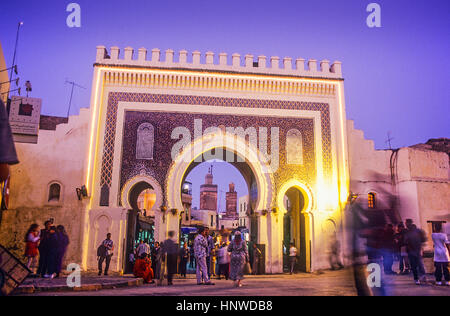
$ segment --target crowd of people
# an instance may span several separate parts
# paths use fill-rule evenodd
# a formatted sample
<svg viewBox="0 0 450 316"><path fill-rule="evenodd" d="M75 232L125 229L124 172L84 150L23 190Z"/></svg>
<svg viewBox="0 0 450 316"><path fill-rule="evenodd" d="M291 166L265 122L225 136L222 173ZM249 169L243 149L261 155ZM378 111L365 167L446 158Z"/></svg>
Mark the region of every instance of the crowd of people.
<svg viewBox="0 0 450 316"><path fill-rule="evenodd" d="M214 276L219 280L223 277L227 280L233 280L236 287L241 287L244 274L257 273L262 254L255 244L253 248L253 264L251 269L248 245L239 230L232 236L232 240L220 242L214 238L207 227L199 227L197 236L189 245L186 241L179 249L173 230L168 233L169 238L162 243L156 242L151 246L147 241L141 240L129 257L129 261L133 264L133 272L135 276L143 278L146 283L161 285L166 276L168 286L173 285L173 276L178 273L182 278L186 278L188 269L195 270L197 285L215 285L211 280ZM101 275L103 262L106 262L105 272L106 276L114 247L110 235L110 233L98 248L99 275Z"/></svg>
<svg viewBox="0 0 450 316"><path fill-rule="evenodd" d="M390 224L372 229L370 233L366 235L367 239L367 253L370 262L382 262L383 269L385 274L392 275L397 274L393 268L395 261L398 261L398 268L399 274L407 275L412 273L414 280L417 285L427 283L426 275L423 258L424 253L423 246L427 239L426 233L415 225L411 219L407 219L404 223L400 223L396 225ZM448 267L450 259L450 244L447 235L442 232L442 223L436 223L432 234L432 238L434 249L434 258L436 285L443 285L442 280L443 276L445 280L445 285L449 285L450 277Z"/></svg>
<svg viewBox="0 0 450 316"><path fill-rule="evenodd" d="M31 270L33 276L40 276L44 278L56 278L60 275L64 258L69 242L69 238L64 226L60 225L54 227L54 221L51 219L44 223L44 228L40 230L38 224L32 224L29 228L25 235L25 257L27 260L26 266Z"/></svg>

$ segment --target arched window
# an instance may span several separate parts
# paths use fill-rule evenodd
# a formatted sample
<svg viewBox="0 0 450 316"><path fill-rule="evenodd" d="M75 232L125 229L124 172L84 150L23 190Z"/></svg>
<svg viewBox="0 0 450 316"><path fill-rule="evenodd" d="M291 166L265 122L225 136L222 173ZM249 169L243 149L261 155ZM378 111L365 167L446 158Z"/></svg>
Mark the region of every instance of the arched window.
<svg viewBox="0 0 450 316"><path fill-rule="evenodd" d="M376 194L372 192L368 193L368 208L371 209L375 209L376 207Z"/></svg>
<svg viewBox="0 0 450 316"><path fill-rule="evenodd" d="M290 129L286 135L286 152L287 158L286 160L287 164L299 165L303 165L303 142L302 135L300 131L296 129Z"/></svg>
<svg viewBox="0 0 450 316"><path fill-rule="evenodd" d="M48 202L56 202L60 201L61 187L62 186L58 183L52 183L49 187L48 198Z"/></svg>
<svg viewBox="0 0 450 316"><path fill-rule="evenodd" d="M149 160L153 159L154 141L154 128L152 124L148 123L142 123L138 128L137 132L136 153L136 159L144 159Z"/></svg>

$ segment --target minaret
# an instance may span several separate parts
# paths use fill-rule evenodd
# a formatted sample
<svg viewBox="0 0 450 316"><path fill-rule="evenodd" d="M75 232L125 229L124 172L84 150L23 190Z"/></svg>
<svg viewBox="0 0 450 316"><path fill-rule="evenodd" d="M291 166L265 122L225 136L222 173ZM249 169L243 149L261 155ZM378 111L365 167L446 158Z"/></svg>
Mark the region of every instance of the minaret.
<svg viewBox="0 0 450 316"><path fill-rule="evenodd" d="M218 189L217 185L213 184L213 182L212 165L208 170L208 172L205 177L205 183L200 186L200 209L203 210L208 210L217 211L217 195Z"/></svg>
<svg viewBox="0 0 450 316"><path fill-rule="evenodd" d="M238 218L237 207L237 193L235 190L235 185L232 181L229 185L229 190L226 194L226 215L227 217L236 219Z"/></svg>

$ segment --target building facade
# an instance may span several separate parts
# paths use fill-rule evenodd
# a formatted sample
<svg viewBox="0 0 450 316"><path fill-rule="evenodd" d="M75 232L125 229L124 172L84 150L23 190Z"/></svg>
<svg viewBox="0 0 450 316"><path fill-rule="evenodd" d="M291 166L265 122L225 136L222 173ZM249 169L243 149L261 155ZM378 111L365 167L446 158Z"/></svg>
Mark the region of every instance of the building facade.
<svg viewBox="0 0 450 316"><path fill-rule="evenodd" d="M81 110L79 115L70 117L67 123L55 124L55 130L40 131L38 144L16 144L21 164L12 167L11 208L4 212L0 232L0 242L19 255L23 250L23 235L30 224L36 222L41 225L47 218L54 218L56 223L65 225L71 238L67 262L79 262L84 270L96 269L96 248L109 231L116 246L111 265L112 271L123 271L127 257L127 232L129 225L129 215L142 191L150 189L155 199L150 211L154 216L154 238L158 241L166 239L169 231L178 232L190 202L182 193L186 175L198 164L216 159L227 161L240 171L249 188L245 212L252 242L264 246L266 273L283 273L283 247L288 241L294 242L300 253L301 270L308 272L328 267L326 235L334 231L345 245L345 235L341 233L345 216L345 206L350 190L363 199L370 193L375 193L375 204L382 204L383 191L376 186L381 183L391 190L391 151L378 151L346 120L343 81L340 62L310 60L259 56L232 54L231 58L222 52L216 59L212 52L192 52L190 61L186 51L179 52L176 62L173 50L167 50L163 59L160 50L154 48L149 55L146 49L125 48L123 55L116 46L107 51L105 47L99 45L94 67L90 108ZM448 218L448 155L416 149L402 149L397 152L397 179L394 186L402 204L401 217L410 216L423 227L430 221ZM217 227L217 194L215 208L192 210L188 220L206 214L202 221ZM447 198L433 200L432 208L427 205L430 192L438 192ZM86 185L87 197L77 197L76 189ZM213 185L211 172L205 184ZM375 177L374 172L382 174L382 181ZM238 226L243 216L235 219Z"/></svg>
<svg viewBox="0 0 450 316"><path fill-rule="evenodd" d="M240 227L244 227L249 228L250 226L249 218L247 213L249 210L249 195L246 195L239 198L238 203L239 207L238 212L238 226Z"/></svg>
<svg viewBox="0 0 450 316"><path fill-rule="evenodd" d="M238 216L237 209L237 192L235 191L235 187L234 183L230 183L229 186L229 190L226 194L226 216L230 218L235 218L235 220Z"/></svg>

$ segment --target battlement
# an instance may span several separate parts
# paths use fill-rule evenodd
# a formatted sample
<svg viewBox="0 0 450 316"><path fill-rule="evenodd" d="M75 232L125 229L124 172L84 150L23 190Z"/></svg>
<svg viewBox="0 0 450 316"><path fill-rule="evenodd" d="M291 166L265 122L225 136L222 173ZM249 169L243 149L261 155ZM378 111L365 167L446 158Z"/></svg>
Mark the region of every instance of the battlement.
<svg viewBox="0 0 450 316"><path fill-rule="evenodd" d="M165 68L197 70L219 71L258 74L278 75L302 77L324 78L333 79L342 79L342 73L341 62L336 61L330 66L330 61L326 60L319 61L312 59L307 61L302 58L296 59L294 64L292 58L286 57L282 59L282 67L280 64L280 58L276 56L271 56L268 61L266 56L256 56L248 54L242 57L236 53L231 55L230 59L227 53L219 53L216 58L214 53L209 51L203 55L198 51L194 51L189 55L188 51L182 49L178 54L178 60L174 61L175 53L172 49L165 50L164 61L160 50L156 48L151 50L151 55L146 48L139 48L136 55L134 49L130 47L126 47L122 56L121 56L119 47L111 47L109 53L105 46L97 46L96 64L106 65L127 66L147 67L152 68Z"/></svg>

